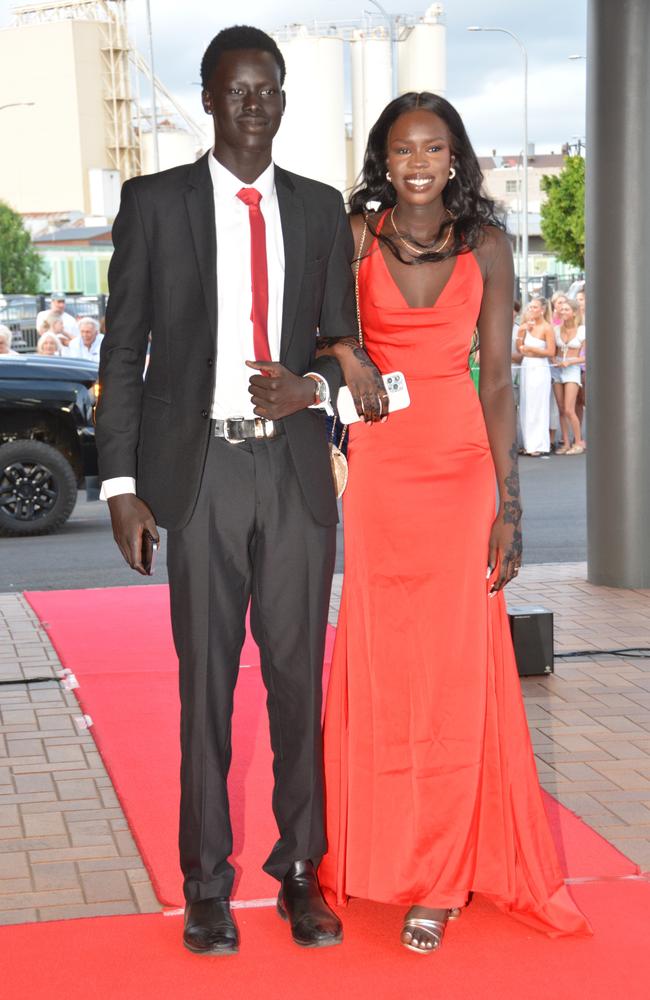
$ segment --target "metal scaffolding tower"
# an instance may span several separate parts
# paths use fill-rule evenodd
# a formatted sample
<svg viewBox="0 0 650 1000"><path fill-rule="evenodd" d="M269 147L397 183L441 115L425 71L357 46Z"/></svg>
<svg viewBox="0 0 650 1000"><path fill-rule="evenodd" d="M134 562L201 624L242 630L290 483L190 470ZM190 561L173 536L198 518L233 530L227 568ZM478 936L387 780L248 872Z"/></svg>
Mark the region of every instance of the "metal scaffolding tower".
<svg viewBox="0 0 650 1000"><path fill-rule="evenodd" d="M95 21L102 25L102 75L105 116L106 146L113 169L118 170L123 181L141 173L141 140L143 125L151 128L151 112L139 102L139 86L133 87L133 76L141 73L151 81L152 75L148 63L132 44L129 37L126 0L52 0L54 2L22 5L13 8L13 21L16 26L64 20ZM158 79L154 77L159 119L174 118L182 122L183 127L202 142L203 130L179 105Z"/></svg>

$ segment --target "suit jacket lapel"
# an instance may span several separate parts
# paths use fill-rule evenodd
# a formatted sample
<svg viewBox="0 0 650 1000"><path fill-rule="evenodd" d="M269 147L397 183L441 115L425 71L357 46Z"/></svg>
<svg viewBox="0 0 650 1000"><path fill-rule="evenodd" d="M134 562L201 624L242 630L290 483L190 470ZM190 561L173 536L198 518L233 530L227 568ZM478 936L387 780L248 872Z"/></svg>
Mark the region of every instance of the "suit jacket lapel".
<svg viewBox="0 0 650 1000"><path fill-rule="evenodd" d="M297 194L290 177L283 169L276 166L275 171L276 190L281 218L285 259L285 271L281 338L280 361L285 361L293 333L299 295L303 277L305 259L306 239L304 205L302 200Z"/></svg>
<svg viewBox="0 0 650 1000"><path fill-rule="evenodd" d="M214 345L216 342L217 318L216 240L214 192L208 164L209 151L192 165L188 173L188 187L185 193L185 197L199 273Z"/></svg>

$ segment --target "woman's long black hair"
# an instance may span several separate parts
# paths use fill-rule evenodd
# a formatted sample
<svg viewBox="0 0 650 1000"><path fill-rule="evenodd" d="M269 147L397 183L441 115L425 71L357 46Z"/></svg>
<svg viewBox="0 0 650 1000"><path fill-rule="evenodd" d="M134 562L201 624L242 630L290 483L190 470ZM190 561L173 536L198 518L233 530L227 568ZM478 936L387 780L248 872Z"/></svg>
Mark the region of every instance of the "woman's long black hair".
<svg viewBox="0 0 650 1000"><path fill-rule="evenodd" d="M386 177L386 162L389 131L394 123L402 114L414 110L431 111L444 121L448 128L456 173L443 190L443 203L453 217L453 238L442 252L423 253L415 260L401 255L394 241L380 233L379 236L404 263L440 261L475 248L480 243L482 227L490 225L505 229L503 222L496 215L494 202L482 193L483 175L477 158L458 112L446 99L429 92L409 92L395 99L388 104L371 130L369 135L360 182L352 191L349 202L351 214L368 214L367 202L379 203L379 212L396 205L396 191ZM369 230L376 235L374 227L368 219ZM445 232L445 222L440 232Z"/></svg>

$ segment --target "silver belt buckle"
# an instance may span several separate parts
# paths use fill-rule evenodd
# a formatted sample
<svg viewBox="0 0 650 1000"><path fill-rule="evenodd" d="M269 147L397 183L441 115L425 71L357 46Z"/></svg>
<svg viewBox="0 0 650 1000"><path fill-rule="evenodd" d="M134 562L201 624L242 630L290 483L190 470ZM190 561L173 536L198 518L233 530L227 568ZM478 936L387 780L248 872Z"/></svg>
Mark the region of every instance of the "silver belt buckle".
<svg viewBox="0 0 650 1000"><path fill-rule="evenodd" d="M230 436L229 429L231 424L236 423L242 424L245 418L241 417L235 417L224 420L224 437L227 442L233 444L237 444L244 443L245 438L231 438Z"/></svg>

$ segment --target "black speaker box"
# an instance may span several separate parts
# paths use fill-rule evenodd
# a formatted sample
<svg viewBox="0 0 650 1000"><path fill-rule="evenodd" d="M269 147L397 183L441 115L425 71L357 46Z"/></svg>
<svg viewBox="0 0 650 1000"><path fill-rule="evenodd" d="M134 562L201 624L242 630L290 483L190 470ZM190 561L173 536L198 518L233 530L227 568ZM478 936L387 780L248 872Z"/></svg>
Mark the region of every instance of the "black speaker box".
<svg viewBox="0 0 650 1000"><path fill-rule="evenodd" d="M553 613L542 607L530 605L509 608L508 613L518 672L520 676L548 675L554 673L553 642Z"/></svg>

